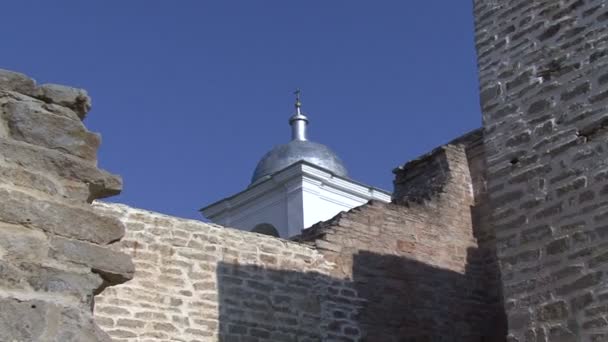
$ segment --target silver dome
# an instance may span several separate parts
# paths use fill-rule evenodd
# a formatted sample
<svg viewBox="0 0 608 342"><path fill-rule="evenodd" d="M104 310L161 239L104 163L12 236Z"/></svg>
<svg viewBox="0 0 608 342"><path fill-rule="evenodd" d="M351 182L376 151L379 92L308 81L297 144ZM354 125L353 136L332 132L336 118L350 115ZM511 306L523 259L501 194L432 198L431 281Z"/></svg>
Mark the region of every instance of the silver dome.
<svg viewBox="0 0 608 342"><path fill-rule="evenodd" d="M318 166L327 170L338 176L347 177L347 170L343 163L337 155L326 146L321 144L305 140L293 140L286 144L278 145L262 157L254 172L251 183L261 180L291 165L300 161L305 161Z"/></svg>
<svg viewBox="0 0 608 342"><path fill-rule="evenodd" d="M347 171L343 163L336 154L324 145L307 140L307 132L308 119L301 111L300 90L296 90L295 114L290 117L289 123L292 128L292 139L289 143L276 146L269 152L261 158L257 166L252 177L251 184L258 182L291 165L300 161L304 161L316 165L329 171L338 176L347 177Z"/></svg>

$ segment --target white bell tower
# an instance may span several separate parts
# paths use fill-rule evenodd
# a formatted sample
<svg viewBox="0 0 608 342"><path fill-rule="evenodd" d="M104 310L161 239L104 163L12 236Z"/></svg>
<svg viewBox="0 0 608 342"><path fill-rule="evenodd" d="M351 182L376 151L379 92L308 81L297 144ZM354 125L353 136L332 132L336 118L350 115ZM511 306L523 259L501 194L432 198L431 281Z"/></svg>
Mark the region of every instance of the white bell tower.
<svg viewBox="0 0 608 342"><path fill-rule="evenodd" d="M345 211L364 204L371 200L390 202L392 196L389 192L365 185L349 178L345 166L336 154L324 145L307 140L307 127L309 120L301 111L300 90L296 92L295 112L289 119L292 132L292 139L289 143L276 146L262 157L255 170L250 184L248 188L234 195L216 202L201 209L202 214L215 223L234 228L287 238L298 235L305 229L320 221L328 220L340 212Z"/></svg>

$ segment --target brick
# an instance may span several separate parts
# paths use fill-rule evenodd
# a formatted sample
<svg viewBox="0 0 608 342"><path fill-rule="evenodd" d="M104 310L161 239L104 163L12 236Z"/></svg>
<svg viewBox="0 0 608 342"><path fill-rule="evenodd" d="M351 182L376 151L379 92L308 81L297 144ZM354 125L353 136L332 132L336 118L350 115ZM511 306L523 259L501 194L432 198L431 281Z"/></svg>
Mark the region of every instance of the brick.
<svg viewBox="0 0 608 342"><path fill-rule="evenodd" d="M488 172L487 179L490 188L506 193L519 189L518 184L527 185L528 195L509 203L507 211L491 192L489 206L493 209L489 221L496 229L497 237L508 236L520 236L527 248L543 248L542 257L528 262L523 267L517 257L523 250L518 243L502 243L498 249L498 258L503 270L503 287L514 292L505 292L505 301L523 302L527 287L537 282L540 269L551 272L542 288L547 296L531 293L525 298L530 301L528 307L540 316L530 320L530 325L516 323L517 316L509 316L509 337L515 341L582 341L603 340L601 332L594 336L583 325L576 317L579 311L588 306L603 277L605 240L608 236L602 192L603 181L603 174L596 161L604 160L608 151L595 144L608 136L602 118L608 85L602 78L608 71L603 43L596 47L593 42L606 40L608 33L597 19L605 6L601 0L558 2L532 2L521 0L498 4L489 0L475 0L479 84L506 84L504 93L493 101L491 108L482 108L487 156L502 156L503 161L510 161L507 151L516 147L515 138L533 132L517 156L511 172ZM509 45L498 52L479 47L482 37L499 37L510 25L516 25L509 31ZM550 226L560 222L555 231L556 237L541 234L538 241L533 227ZM508 85L518 85L518 76L528 70L537 71L524 89ZM551 296L568 295L553 306L542 299ZM513 112L514 107L524 109L524 113L514 116L495 114L502 112ZM527 160L531 163L522 168L521 160ZM494 12L486 12L488 7L495 8Z"/></svg>
<svg viewBox="0 0 608 342"><path fill-rule="evenodd" d="M562 301L557 301L557 302L546 304L540 307L538 314L538 317L541 322L546 321L554 321L563 319L569 316L568 306L566 302Z"/></svg>
<svg viewBox="0 0 608 342"><path fill-rule="evenodd" d="M587 289L600 283L603 276L603 272L597 272L588 274L580 278L569 284L563 286L559 288L557 288L556 293L559 295L565 295L570 294L574 292Z"/></svg>

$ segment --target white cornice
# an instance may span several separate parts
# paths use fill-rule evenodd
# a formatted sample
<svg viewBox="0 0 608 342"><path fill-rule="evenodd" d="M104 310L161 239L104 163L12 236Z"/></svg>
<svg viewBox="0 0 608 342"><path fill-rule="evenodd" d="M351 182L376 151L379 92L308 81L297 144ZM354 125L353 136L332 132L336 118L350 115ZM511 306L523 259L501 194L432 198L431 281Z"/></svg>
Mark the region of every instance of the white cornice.
<svg viewBox="0 0 608 342"><path fill-rule="evenodd" d="M302 182L308 183L314 186L322 187L330 191L352 199L356 199L366 201L374 199L385 202L390 202L392 196L389 192L376 188L342 177L337 176L324 169L304 161L300 161L287 167L286 168L271 175L268 179L253 185L243 191L214 203L200 210L204 216L210 219L257 201L266 194L278 188L282 188L286 191L293 191L299 189L303 185L288 184L293 180L300 177ZM310 192L311 189L306 189Z"/></svg>

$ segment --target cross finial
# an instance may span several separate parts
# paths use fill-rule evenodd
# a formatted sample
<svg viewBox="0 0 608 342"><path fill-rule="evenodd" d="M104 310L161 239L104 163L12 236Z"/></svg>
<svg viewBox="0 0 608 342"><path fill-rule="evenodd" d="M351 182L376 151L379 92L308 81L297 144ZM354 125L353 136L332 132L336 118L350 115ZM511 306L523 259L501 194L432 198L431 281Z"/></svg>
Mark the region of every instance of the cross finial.
<svg viewBox="0 0 608 342"><path fill-rule="evenodd" d="M296 101L295 106L296 108L300 108L301 106L301 90L298 88L297 88L294 93L296 96Z"/></svg>
<svg viewBox="0 0 608 342"><path fill-rule="evenodd" d="M306 141L306 127L308 122L308 118L301 112L301 91L298 87L294 93L296 97L295 108L295 112L291 118L290 118L289 122L292 127L292 140L302 141Z"/></svg>

